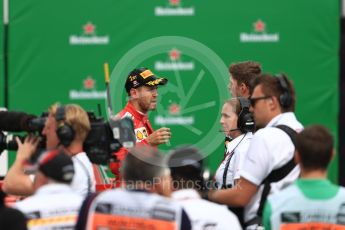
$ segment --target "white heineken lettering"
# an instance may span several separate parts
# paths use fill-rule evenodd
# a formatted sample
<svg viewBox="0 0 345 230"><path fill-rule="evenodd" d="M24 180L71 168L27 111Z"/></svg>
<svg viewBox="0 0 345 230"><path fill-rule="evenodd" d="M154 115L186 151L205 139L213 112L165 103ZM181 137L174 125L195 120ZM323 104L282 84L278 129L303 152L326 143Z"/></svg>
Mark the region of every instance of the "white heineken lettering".
<svg viewBox="0 0 345 230"><path fill-rule="evenodd" d="M179 116L175 117L170 117L156 116L154 121L156 125L193 125L194 123L194 117L192 116L185 117Z"/></svg>
<svg viewBox="0 0 345 230"><path fill-rule="evenodd" d="M102 99L106 98L106 91L84 91L70 90L69 94L69 98L72 99Z"/></svg>
<svg viewBox="0 0 345 230"><path fill-rule="evenodd" d="M194 7L180 7L176 8L160 7L155 7L155 15L158 16L192 16L195 14Z"/></svg>
<svg viewBox="0 0 345 230"><path fill-rule="evenodd" d="M194 62L164 62L159 61L155 62L155 68L157 71L164 70L194 70Z"/></svg>
<svg viewBox="0 0 345 230"><path fill-rule="evenodd" d="M243 42L279 42L280 36L279 38L279 33L267 34L261 34L245 33L241 33L240 36L240 41Z"/></svg>
<svg viewBox="0 0 345 230"><path fill-rule="evenodd" d="M109 36L94 36L90 37L84 36L79 36L71 35L69 38L69 43L72 45L93 45L91 44L100 45L107 45L109 42Z"/></svg>

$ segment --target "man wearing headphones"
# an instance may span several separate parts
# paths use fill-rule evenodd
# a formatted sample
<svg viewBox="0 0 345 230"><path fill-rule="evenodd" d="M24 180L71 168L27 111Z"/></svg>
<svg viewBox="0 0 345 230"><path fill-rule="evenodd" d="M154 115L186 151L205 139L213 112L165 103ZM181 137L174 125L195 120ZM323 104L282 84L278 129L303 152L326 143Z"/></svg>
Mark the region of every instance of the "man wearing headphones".
<svg viewBox="0 0 345 230"><path fill-rule="evenodd" d="M266 74L264 74L254 80L254 90L250 99L251 107L257 127L262 128L254 134L241 171L239 180L235 187L231 189L212 191L208 194L210 199L216 202L223 203L235 207L245 207L244 219L246 223L247 229L254 229L263 224L261 220L264 201L269 193L274 193L296 180L299 174L299 167L294 165L293 157L295 148L292 139L292 132L299 131L304 128L296 118L294 113L295 105L295 93L291 82L283 75L277 77Z"/></svg>
<svg viewBox="0 0 345 230"><path fill-rule="evenodd" d="M92 165L85 152L83 152L83 143L90 129L90 124L87 113L78 105L74 104L70 104L65 106L55 104L50 107L48 117L42 133L46 138L46 148L48 149L61 148L72 158L75 169L75 174L71 185L73 190L84 196L91 192L95 191L95 178ZM32 181L29 176L24 171L23 165L25 161L29 160L31 156L36 150L38 143L37 139L26 139L23 144L18 138L17 140L18 146L24 144L24 149L21 154L17 153L16 160L5 177L4 181L3 190L7 193L15 195L23 195L25 196L33 194L34 190Z"/></svg>

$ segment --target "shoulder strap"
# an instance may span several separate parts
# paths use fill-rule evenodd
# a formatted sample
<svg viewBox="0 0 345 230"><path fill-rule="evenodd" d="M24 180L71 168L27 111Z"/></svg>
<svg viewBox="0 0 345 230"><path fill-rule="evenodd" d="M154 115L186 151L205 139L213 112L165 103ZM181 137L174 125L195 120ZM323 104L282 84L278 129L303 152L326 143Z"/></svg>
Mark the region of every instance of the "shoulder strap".
<svg viewBox="0 0 345 230"><path fill-rule="evenodd" d="M283 131L289 136L295 146L295 141L297 132L293 129L286 125L278 125L274 127L281 129Z"/></svg>
<svg viewBox="0 0 345 230"><path fill-rule="evenodd" d="M294 157L291 158L286 164L279 168L272 171L271 172L264 180L262 183L263 184L267 181L272 182L270 183L279 181L289 174L296 165L294 159ZM285 132L290 138L295 146L295 143L296 131L285 125L279 125L275 127L278 128Z"/></svg>
<svg viewBox="0 0 345 230"><path fill-rule="evenodd" d="M279 181L285 177L295 168L296 164L293 156L286 164L281 167L270 172L268 176L264 179L262 183L264 186L260 201L260 204L257 212L257 216L262 217L263 208L266 200L270 191L271 187L270 185L271 183ZM297 132L291 128L285 125L279 125L275 127L283 131L289 136L295 146L295 139Z"/></svg>

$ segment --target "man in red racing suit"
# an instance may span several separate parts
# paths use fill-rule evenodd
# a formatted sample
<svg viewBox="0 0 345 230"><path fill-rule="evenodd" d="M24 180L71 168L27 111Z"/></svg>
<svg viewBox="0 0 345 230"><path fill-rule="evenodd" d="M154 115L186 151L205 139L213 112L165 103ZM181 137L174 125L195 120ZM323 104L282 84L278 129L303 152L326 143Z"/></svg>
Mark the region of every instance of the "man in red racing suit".
<svg viewBox="0 0 345 230"><path fill-rule="evenodd" d="M125 83L125 88L129 97L129 100L125 108L116 115L117 118L130 117L133 121L136 138L136 145L148 145L156 147L160 144L168 142L171 136L170 128L163 127L155 131L152 128L147 115L148 111L156 109L157 98L158 94L158 85L165 85L168 80L164 78L157 78L148 68L138 68L130 72ZM121 163L126 156L128 151L126 148L121 148L118 152L114 153L117 161L111 162L109 166L112 172L116 177L116 186L121 185L121 178L119 170L121 165Z"/></svg>

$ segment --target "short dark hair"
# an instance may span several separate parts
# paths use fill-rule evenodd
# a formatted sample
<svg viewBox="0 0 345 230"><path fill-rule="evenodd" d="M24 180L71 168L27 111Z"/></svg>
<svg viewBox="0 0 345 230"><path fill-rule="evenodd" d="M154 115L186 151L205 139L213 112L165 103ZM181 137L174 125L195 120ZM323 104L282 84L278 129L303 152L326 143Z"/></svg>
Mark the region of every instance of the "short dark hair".
<svg viewBox="0 0 345 230"><path fill-rule="evenodd" d="M237 81L238 84L244 83L249 89L251 92L252 90L252 81L261 74L262 71L261 66L258 62L252 61L247 61L243 62L239 62L231 64L229 68L229 72L233 78Z"/></svg>
<svg viewBox="0 0 345 230"><path fill-rule="evenodd" d="M301 161L302 166L306 169L310 170L321 169L325 170L327 167L332 157L333 147L333 137L329 130L323 126L319 125L314 125L306 128L296 136L296 149L299 153Z"/></svg>
<svg viewBox="0 0 345 230"><path fill-rule="evenodd" d="M174 150L169 154L168 163L173 181L173 185L175 190L184 189L192 189L201 190L203 187L203 183L204 183L202 174L203 170L203 162L202 160L203 156L200 151L196 148L192 146L183 146Z"/></svg>
<svg viewBox="0 0 345 230"><path fill-rule="evenodd" d="M262 90L266 97L267 96L272 96L276 97L279 102L280 95L284 94L283 93L283 90L280 84L278 77L268 74L261 74L260 76L256 78L253 82L253 89L259 85L263 86L262 87ZM282 112L294 112L295 110L295 104L296 100L294 87L292 83L287 77L284 73L279 76L286 78L287 82L289 93L291 97L291 102L289 106L287 107L281 107Z"/></svg>

